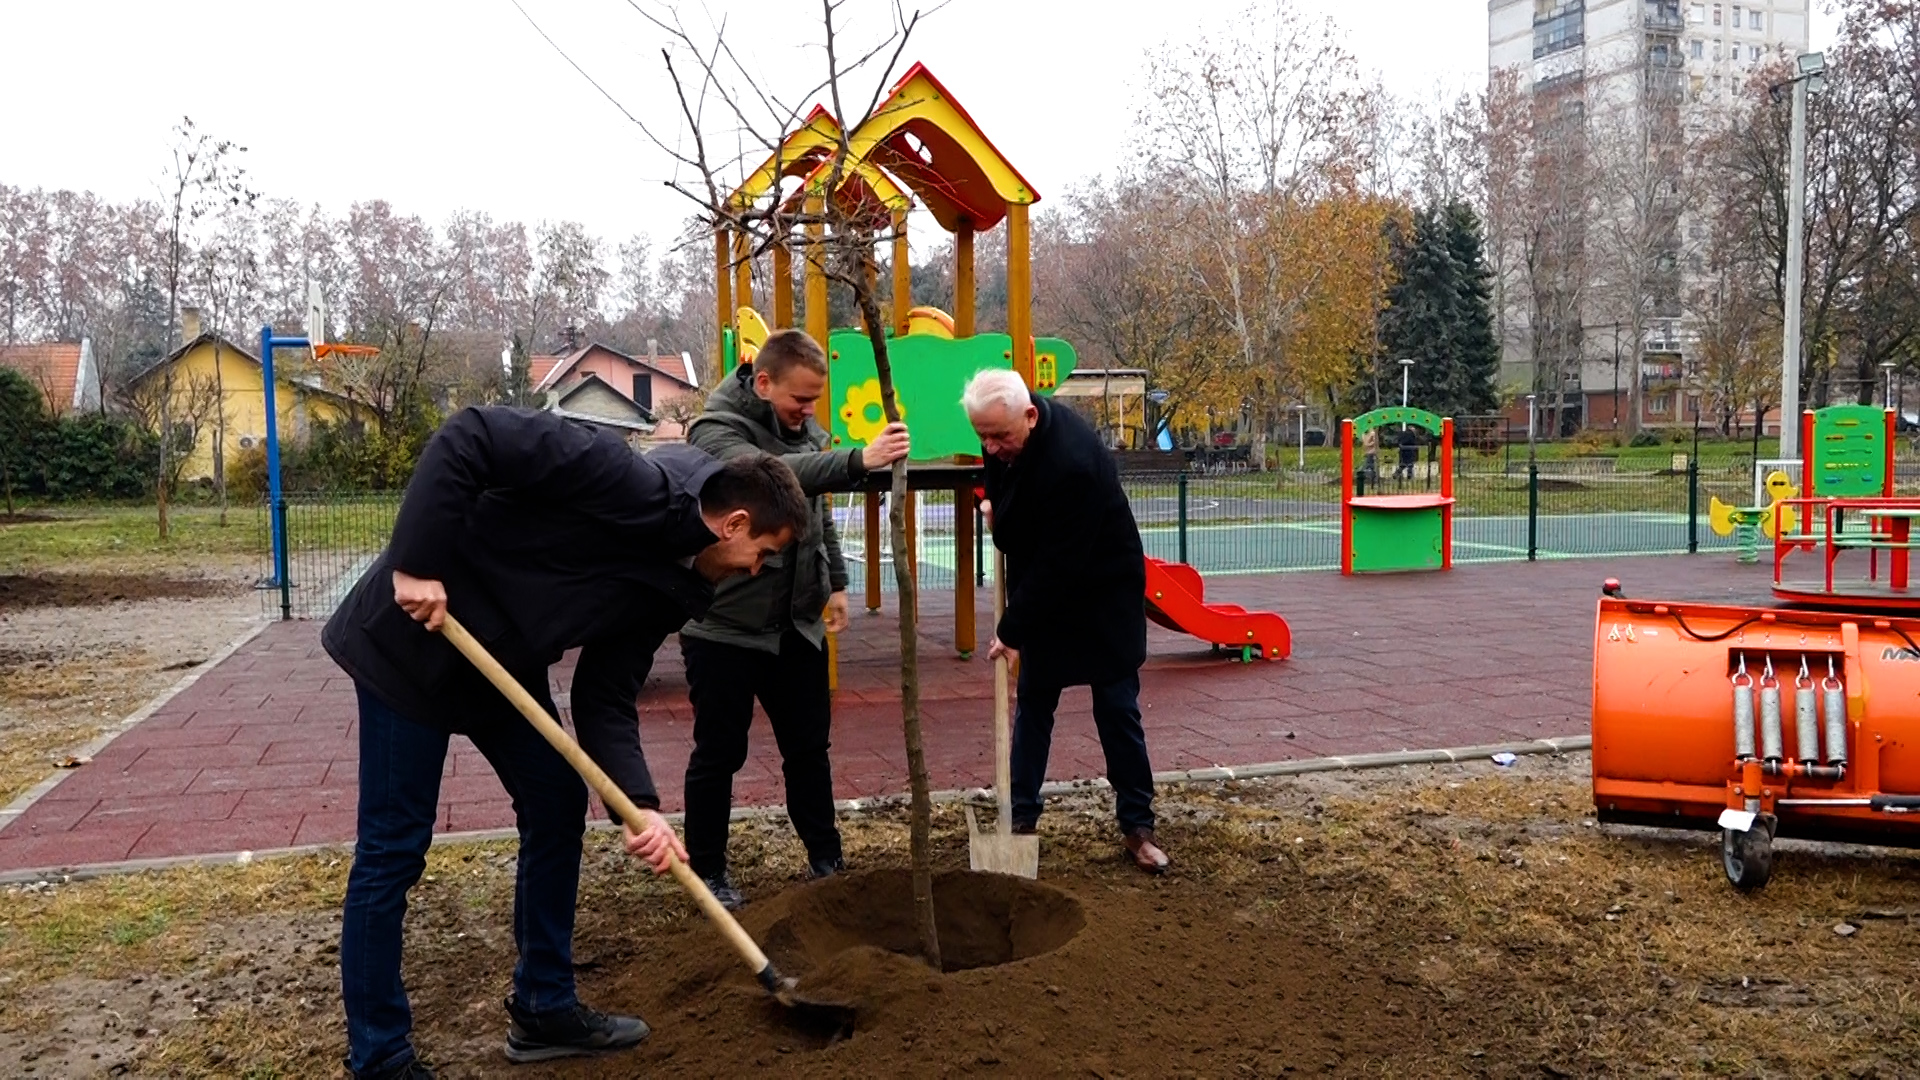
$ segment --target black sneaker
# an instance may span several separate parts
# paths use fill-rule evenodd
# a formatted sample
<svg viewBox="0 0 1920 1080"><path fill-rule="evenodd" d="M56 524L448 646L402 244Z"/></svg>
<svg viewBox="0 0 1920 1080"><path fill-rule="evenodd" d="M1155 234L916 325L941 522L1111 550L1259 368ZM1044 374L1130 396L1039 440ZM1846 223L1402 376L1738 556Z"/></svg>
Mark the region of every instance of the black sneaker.
<svg viewBox="0 0 1920 1080"><path fill-rule="evenodd" d="M701 879L724 909L730 912L739 910L744 905L744 896L732 882L728 871L722 870L719 874Z"/></svg>
<svg viewBox="0 0 1920 1080"><path fill-rule="evenodd" d="M845 871L845 863L843 857L836 856L828 859L812 860L809 865L809 880L818 880L836 875Z"/></svg>
<svg viewBox="0 0 1920 1080"><path fill-rule="evenodd" d="M638 1018L605 1014L577 1003L572 1008L538 1015L528 1013L519 1008L512 998L505 1003L511 1019L505 1055L513 1064L531 1063L573 1056L584 1056L629 1049L650 1036L650 1027Z"/></svg>
<svg viewBox="0 0 1920 1080"><path fill-rule="evenodd" d="M434 1080L434 1073L416 1057L375 1072L354 1074L357 1080Z"/></svg>

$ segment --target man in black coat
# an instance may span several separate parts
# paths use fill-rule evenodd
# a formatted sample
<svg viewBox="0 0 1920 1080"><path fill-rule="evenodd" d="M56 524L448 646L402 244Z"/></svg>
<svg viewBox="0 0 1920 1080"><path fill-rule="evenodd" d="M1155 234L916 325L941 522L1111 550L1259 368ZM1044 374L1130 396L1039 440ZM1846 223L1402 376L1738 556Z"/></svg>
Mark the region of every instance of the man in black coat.
<svg viewBox="0 0 1920 1080"><path fill-rule="evenodd" d="M754 571L806 524L808 506L790 469L765 454L721 463L691 447L664 447L641 457L615 436L538 410L470 407L451 416L427 444L402 502L391 540L324 627L323 646L355 682L359 705L359 792L356 848L345 899L340 957L351 1071L358 1077L429 1077L411 1045L411 1015L401 977L401 942L407 892L421 875L438 813L438 795L450 734L466 734L488 760L513 800L520 841L513 930L518 953L509 1012L508 1058L529 1061L632 1047L649 1033L643 1021L589 1010L575 995L571 949L588 790L570 765L437 630L450 610L524 688L552 714L548 669L570 648L581 648L571 688L573 721L580 744L642 810L642 820L623 822L627 849L660 872L686 852L664 819L639 741L636 699L660 643L711 602L713 582Z"/></svg>
<svg viewBox="0 0 1920 1080"><path fill-rule="evenodd" d="M1141 869L1158 874L1170 864L1154 837L1152 774L1138 705L1139 669L1145 658L1144 553L1139 533L1112 459L1092 428L1070 409L1032 393L1012 370L987 370L973 377L962 401L984 450L988 518L996 548L1006 555L1006 603L988 653L1018 664L1017 703L1011 750L1014 832L1035 831L1055 714L1063 687L1089 685L1095 723L1101 740L1126 852Z"/></svg>

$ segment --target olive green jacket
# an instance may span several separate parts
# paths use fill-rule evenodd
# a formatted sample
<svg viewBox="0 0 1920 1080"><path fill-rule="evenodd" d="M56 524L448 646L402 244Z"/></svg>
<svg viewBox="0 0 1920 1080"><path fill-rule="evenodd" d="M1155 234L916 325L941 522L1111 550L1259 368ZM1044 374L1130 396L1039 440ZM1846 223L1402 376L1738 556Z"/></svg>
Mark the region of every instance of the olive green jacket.
<svg viewBox="0 0 1920 1080"><path fill-rule="evenodd" d="M829 435L810 419L801 431L784 431L768 403L752 391L750 366L743 366L711 394L703 413L690 424L686 441L720 460L756 451L778 455L795 473L812 506L807 531L766 564L757 576L734 576L718 585L714 601L704 618L685 626L681 634L776 653L785 630L796 629L817 647L825 645L824 609L831 594L847 588L848 576L826 494L854 490L866 474L860 451L828 451Z"/></svg>

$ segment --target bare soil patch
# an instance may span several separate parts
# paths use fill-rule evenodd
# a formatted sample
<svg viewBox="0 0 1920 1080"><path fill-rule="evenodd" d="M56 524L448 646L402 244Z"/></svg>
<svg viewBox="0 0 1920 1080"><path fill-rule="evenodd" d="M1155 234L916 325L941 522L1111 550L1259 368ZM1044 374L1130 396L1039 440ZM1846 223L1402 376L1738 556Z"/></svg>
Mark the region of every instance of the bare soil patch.
<svg viewBox="0 0 1920 1080"><path fill-rule="evenodd" d="M164 599L190 599L233 595L245 587L229 575L193 576L74 572L70 573L39 573L27 575L0 575L0 610L16 611L44 607L76 608Z"/></svg>
<svg viewBox="0 0 1920 1080"><path fill-rule="evenodd" d="M903 811L842 815L853 875L803 885L804 855L784 820L737 822L731 860L750 901L741 918L809 996L851 999L859 1013L852 1037L832 1039L791 1023L675 886L633 866L603 829L591 834L575 945L580 992L590 1005L644 1015L655 1033L631 1054L535 1068L508 1066L501 1053L511 972L512 843L435 848L408 912L408 979L422 1054L446 1077L811 1076L1690 1076L1920 1076L1920 1003L1910 989L1920 950L1920 857L1881 849L1784 843L1772 884L1750 896L1725 885L1714 837L1599 827L1590 816L1586 757L1523 759L1511 770L1480 764L1193 786L1163 791L1158 806L1174 872L1151 879L1120 861L1108 799L1091 792L1056 801L1043 819L1041 880L984 888L968 885L965 820L949 806L934 821L949 939L965 969L938 974L909 956ZM37 1052L38 1076L86 1072L95 1052L141 1076L336 1076L345 1041L337 994L337 910L348 859L333 853L229 868L65 884L0 900L0 1057ZM159 1004L126 1005L134 975ZM107 1029L103 1006L127 1018Z"/></svg>
<svg viewBox="0 0 1920 1080"><path fill-rule="evenodd" d="M45 777L58 761L134 711L240 635L259 618L260 602L250 587L256 571L251 559L209 556L195 569L156 574L87 570L0 576L0 806Z"/></svg>
<svg viewBox="0 0 1920 1080"><path fill-rule="evenodd" d="M13 513L0 513L0 526L44 523L58 520L54 516L31 512L22 511Z"/></svg>

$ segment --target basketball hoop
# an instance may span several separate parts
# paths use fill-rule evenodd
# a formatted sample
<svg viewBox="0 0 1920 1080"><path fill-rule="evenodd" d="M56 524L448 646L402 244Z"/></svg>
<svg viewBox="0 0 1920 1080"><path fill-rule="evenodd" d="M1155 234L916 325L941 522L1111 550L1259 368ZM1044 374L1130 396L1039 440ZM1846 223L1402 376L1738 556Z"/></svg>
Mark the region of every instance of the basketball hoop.
<svg viewBox="0 0 1920 1080"><path fill-rule="evenodd" d="M377 346L341 343L319 343L311 346L313 356L317 361L331 356L350 357L366 357L378 355L382 350Z"/></svg>

